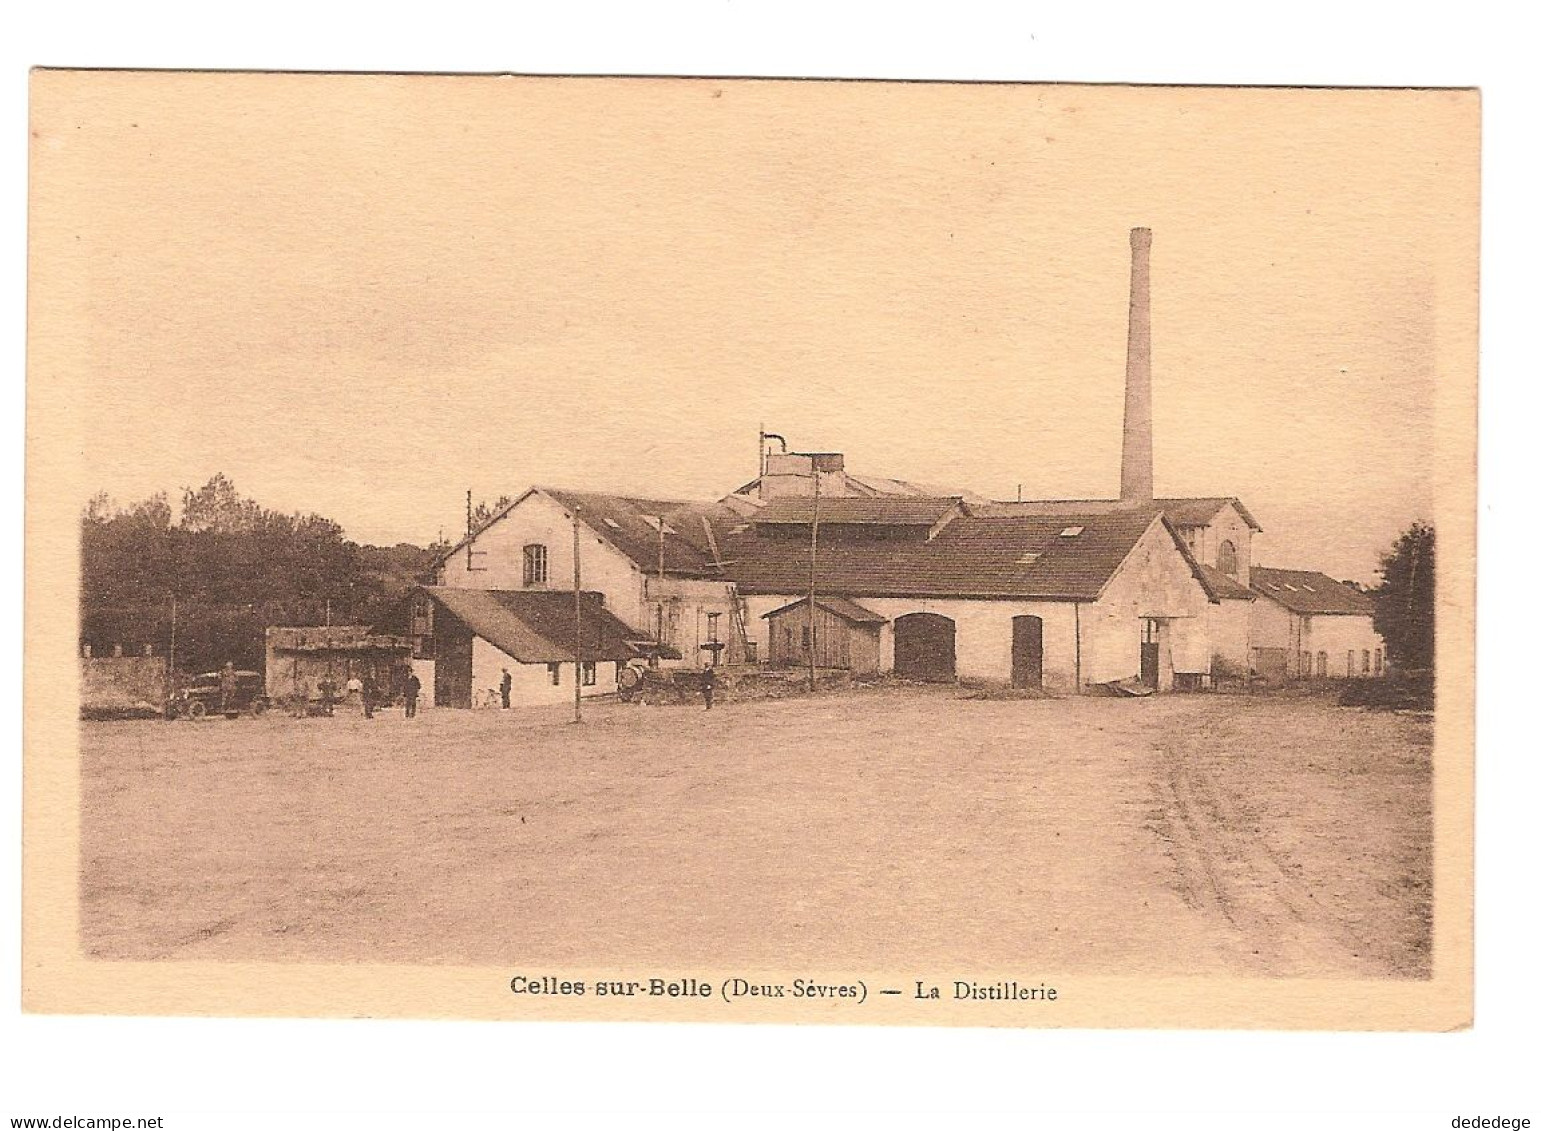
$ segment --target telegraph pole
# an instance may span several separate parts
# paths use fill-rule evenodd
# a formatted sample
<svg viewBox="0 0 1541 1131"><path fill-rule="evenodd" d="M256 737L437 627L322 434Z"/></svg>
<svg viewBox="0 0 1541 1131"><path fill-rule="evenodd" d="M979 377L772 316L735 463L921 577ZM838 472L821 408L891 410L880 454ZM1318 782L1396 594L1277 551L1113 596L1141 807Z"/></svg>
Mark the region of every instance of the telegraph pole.
<svg viewBox="0 0 1541 1131"><path fill-rule="evenodd" d="M175 657L177 622L177 599L174 592L171 596L171 608L170 639L168 653L168 690L170 694L174 695L176 688L176 676Z"/></svg>
<svg viewBox="0 0 1541 1131"><path fill-rule="evenodd" d="M813 496L810 544L810 560L808 594L809 645L808 664L811 694L816 689L816 661L817 633L815 613L816 593L816 574L818 543L820 491L819 469L817 456L809 455L813 473Z"/></svg>
<svg viewBox="0 0 1541 1131"><path fill-rule="evenodd" d="M572 519L573 549L574 619L575 630L574 649L574 704L574 724L582 724L582 583L581 579L579 506L574 506Z"/></svg>

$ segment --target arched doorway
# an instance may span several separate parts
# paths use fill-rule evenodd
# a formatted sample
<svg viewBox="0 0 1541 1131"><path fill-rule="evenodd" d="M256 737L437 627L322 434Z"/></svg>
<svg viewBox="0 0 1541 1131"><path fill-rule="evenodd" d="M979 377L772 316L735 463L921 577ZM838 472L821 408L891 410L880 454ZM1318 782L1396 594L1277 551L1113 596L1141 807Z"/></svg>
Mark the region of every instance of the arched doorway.
<svg viewBox="0 0 1541 1131"><path fill-rule="evenodd" d="M1013 617L1012 652L1012 686L1019 688L1043 689L1043 620L1038 616L1022 615Z"/></svg>
<svg viewBox="0 0 1541 1131"><path fill-rule="evenodd" d="M956 677L955 624L950 618L935 613L911 613L894 620L894 674L903 678L937 682L953 681Z"/></svg>

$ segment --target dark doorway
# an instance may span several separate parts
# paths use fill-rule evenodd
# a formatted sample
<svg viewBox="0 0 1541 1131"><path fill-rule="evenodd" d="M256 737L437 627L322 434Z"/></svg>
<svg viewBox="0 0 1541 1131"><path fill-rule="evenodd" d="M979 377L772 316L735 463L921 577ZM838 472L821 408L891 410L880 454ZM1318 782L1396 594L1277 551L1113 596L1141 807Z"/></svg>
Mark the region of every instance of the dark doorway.
<svg viewBox="0 0 1541 1131"><path fill-rule="evenodd" d="M951 618L931 613L914 613L897 618L894 623L894 674L903 678L937 682L947 682L956 679L955 637L957 631Z"/></svg>
<svg viewBox="0 0 1541 1131"><path fill-rule="evenodd" d="M443 707L470 708L472 704L472 671L473 635L466 625L443 608L438 608L434 618L434 654L436 658L434 676L434 704Z"/></svg>
<svg viewBox="0 0 1541 1131"><path fill-rule="evenodd" d="M1013 617L1012 655L1012 686L1019 688L1043 689L1043 623L1041 617L1022 615Z"/></svg>
<svg viewBox="0 0 1541 1131"><path fill-rule="evenodd" d="M1144 619L1142 623L1142 633L1140 653L1140 682L1153 690L1159 690L1160 656L1160 621L1153 619Z"/></svg>

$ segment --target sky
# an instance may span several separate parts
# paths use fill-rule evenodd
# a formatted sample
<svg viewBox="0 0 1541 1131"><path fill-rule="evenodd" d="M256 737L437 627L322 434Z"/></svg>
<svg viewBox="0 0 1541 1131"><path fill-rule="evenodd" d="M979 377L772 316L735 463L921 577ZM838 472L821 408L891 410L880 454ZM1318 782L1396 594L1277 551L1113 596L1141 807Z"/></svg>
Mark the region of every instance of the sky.
<svg viewBox="0 0 1541 1131"><path fill-rule="evenodd" d="M1262 524L1253 561L1372 582L1378 557L1411 520L1433 518L1436 382L1459 378L1440 328L1474 302L1475 102L1462 93L653 80L43 73L33 80L30 378L70 390L66 446L85 497L104 489L122 503L225 475L269 508L322 512L362 543L426 542L462 531L466 490L488 500L540 483L659 497L714 498L754 477L760 424L804 450L844 451L851 471L944 484L1003 499L1117 495L1131 226L1151 227L1156 494L1236 495Z"/></svg>

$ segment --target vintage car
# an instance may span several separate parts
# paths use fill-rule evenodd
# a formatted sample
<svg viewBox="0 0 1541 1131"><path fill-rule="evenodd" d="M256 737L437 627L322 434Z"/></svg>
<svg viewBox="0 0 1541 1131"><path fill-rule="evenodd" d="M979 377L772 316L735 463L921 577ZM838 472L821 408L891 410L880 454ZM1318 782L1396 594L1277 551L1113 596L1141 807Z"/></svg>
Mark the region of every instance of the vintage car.
<svg viewBox="0 0 1541 1131"><path fill-rule="evenodd" d="M193 677L173 694L167 706L167 717L173 719L181 717L197 719L210 715L222 713L228 718L236 718L244 711L255 717L262 715L268 709L270 702L265 692L265 682L262 673L237 669L235 676L235 690L228 703L222 703L221 673L217 671L203 673Z"/></svg>

